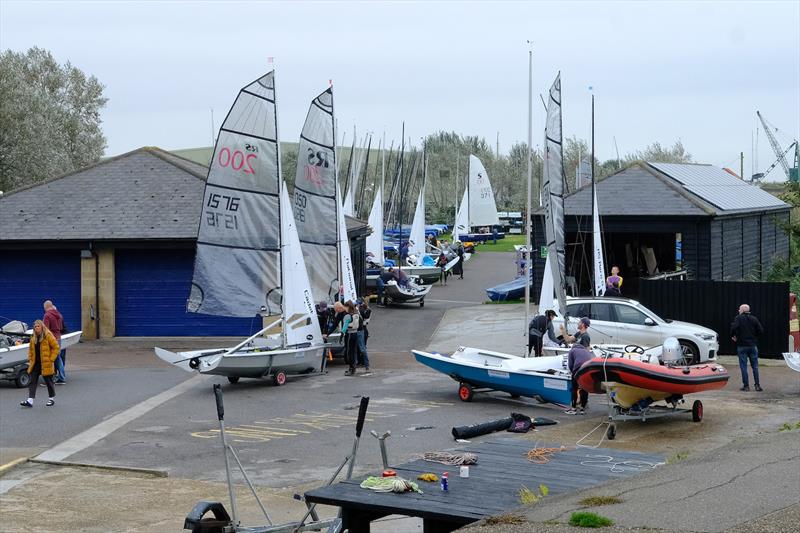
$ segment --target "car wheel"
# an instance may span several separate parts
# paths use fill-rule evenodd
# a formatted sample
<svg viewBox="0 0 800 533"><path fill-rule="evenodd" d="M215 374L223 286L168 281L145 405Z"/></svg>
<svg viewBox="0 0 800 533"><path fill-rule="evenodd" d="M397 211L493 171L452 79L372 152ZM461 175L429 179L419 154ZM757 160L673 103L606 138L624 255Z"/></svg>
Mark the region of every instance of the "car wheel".
<svg viewBox="0 0 800 533"><path fill-rule="evenodd" d="M683 340L679 341L683 355L682 364L688 365L697 364L699 361L699 351L697 347L694 343Z"/></svg>

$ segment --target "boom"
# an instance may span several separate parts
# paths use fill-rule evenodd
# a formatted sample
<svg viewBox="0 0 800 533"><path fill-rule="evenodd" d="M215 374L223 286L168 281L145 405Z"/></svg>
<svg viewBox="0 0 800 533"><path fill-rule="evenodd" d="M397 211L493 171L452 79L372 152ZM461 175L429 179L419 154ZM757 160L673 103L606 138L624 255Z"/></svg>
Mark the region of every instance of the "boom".
<svg viewBox="0 0 800 533"><path fill-rule="evenodd" d="M772 129L777 129L768 124L758 110L757 115L761 122L770 144L777 158L777 162L781 165L788 181L790 178L790 169L784 157L785 151L784 152L774 135ZM775 166L773 165L770 170Z"/></svg>

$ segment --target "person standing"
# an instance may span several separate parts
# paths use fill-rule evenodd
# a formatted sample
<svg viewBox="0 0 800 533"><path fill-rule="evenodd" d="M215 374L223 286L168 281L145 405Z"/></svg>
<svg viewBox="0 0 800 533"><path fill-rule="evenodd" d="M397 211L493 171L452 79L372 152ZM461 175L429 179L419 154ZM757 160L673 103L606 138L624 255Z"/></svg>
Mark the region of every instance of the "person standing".
<svg viewBox="0 0 800 533"><path fill-rule="evenodd" d="M743 385L740 390L749 392L748 361L752 367L755 391L763 391L760 385L758 366L758 339L763 333L763 328L758 318L750 313L750 308L748 304L741 304L738 313L731 325L730 332L731 338L736 344Z"/></svg>
<svg viewBox="0 0 800 533"><path fill-rule="evenodd" d="M535 352L535 357L541 357L542 355L544 337L546 335L551 342L557 345L558 341L555 335L552 320L556 315L555 311L551 310L547 310L544 315L537 315L530 321L528 336L529 340L528 344L529 350L528 356L533 348Z"/></svg>
<svg viewBox="0 0 800 533"><path fill-rule="evenodd" d="M436 266L437 266L441 269L440 278L440 283L446 286L447 277L449 273L445 270L448 262L447 258L444 252L441 252L437 260Z"/></svg>
<svg viewBox="0 0 800 533"><path fill-rule="evenodd" d="M44 324L42 320L36 320L34 324L33 333L31 337L28 352L28 367L27 371L31 378L29 386L29 397L19 404L24 407L32 408L40 375L43 377L47 387L49 396L46 406L54 405L55 390L53 379L55 368L54 363L58 356L60 348L53 334Z"/></svg>
<svg viewBox="0 0 800 533"><path fill-rule="evenodd" d="M572 375L571 402L571 408L566 410L565 413L573 415L577 414L584 415L588 401L588 392L580 388L577 381L574 376L583 364L592 359L594 355L588 348L581 343L576 343L571 349L568 355L568 367ZM580 401L577 400L580 396Z"/></svg>
<svg viewBox="0 0 800 533"><path fill-rule="evenodd" d="M363 299L360 299L356 301L358 305L357 310L360 316L360 325L357 332L358 354L358 364L365 367L365 373L370 373L370 366L367 348L367 343L369 335L368 326L371 315L371 310L367 301Z"/></svg>
<svg viewBox="0 0 800 533"><path fill-rule="evenodd" d="M51 300L46 300L43 304L44 312L43 322L45 326L53 335L60 346L62 333L64 329L63 317ZM56 375L55 379L55 383L60 385L66 383L65 364L66 349L60 349L58 356L55 362Z"/></svg>
<svg viewBox="0 0 800 533"><path fill-rule="evenodd" d="M345 313L342 320L341 331L345 341L345 360L348 365L348 369L345 373L346 376L352 376L356 374L356 365L358 349L358 331L360 324L360 316L353 302L349 300L344 305L345 309Z"/></svg>
<svg viewBox="0 0 800 533"><path fill-rule="evenodd" d="M619 274L619 267L615 265L611 269L611 275L606 278L606 288L608 289L615 288L621 294L621 290L623 279Z"/></svg>
<svg viewBox="0 0 800 533"><path fill-rule="evenodd" d="M582 317L579 321L577 328L578 330L574 336L569 334L563 324L559 327L565 341L565 342L573 344L580 344L588 348L590 345L590 337L588 333L588 329L591 324L589 317Z"/></svg>
<svg viewBox="0 0 800 533"><path fill-rule="evenodd" d="M456 253L459 259L459 260L453 269L453 273L459 275L459 279L464 279L464 248L462 243L458 242L456 246Z"/></svg>
<svg viewBox="0 0 800 533"><path fill-rule="evenodd" d="M378 301L377 305L380 307L385 307L387 304L384 294L386 283L387 285L389 281L397 279L394 271L393 267L390 267L386 270L382 270L377 280L377 291Z"/></svg>

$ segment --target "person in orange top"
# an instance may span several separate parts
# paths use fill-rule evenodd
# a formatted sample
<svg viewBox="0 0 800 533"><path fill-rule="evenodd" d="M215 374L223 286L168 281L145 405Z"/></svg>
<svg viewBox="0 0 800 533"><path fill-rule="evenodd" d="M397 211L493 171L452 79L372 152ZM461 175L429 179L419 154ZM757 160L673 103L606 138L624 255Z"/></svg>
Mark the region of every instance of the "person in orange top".
<svg viewBox="0 0 800 533"><path fill-rule="evenodd" d="M44 379L48 390L49 398L45 406L54 406L55 389L53 379L55 372L55 363L60 351L59 344L50 330L46 328L42 320L36 320L34 324L33 333L30 340L28 355L28 367L27 371L31 378L29 386L29 397L19 404L24 407L33 407L33 402L35 398L40 374Z"/></svg>

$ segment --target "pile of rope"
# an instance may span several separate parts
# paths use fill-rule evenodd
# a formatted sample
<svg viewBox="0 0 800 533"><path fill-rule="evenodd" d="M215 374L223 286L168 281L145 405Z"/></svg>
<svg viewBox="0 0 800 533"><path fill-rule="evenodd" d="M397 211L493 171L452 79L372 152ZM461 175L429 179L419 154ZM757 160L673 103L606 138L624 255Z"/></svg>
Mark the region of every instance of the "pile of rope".
<svg viewBox="0 0 800 533"><path fill-rule="evenodd" d="M435 482L439 480L438 476L436 474L432 473L423 473L418 476L417 479L422 481L431 482Z"/></svg>
<svg viewBox="0 0 800 533"><path fill-rule="evenodd" d="M569 448L562 446L557 448L537 447L528 451L526 455L528 460L536 464L544 464L548 463L555 453L565 451Z"/></svg>
<svg viewBox="0 0 800 533"><path fill-rule="evenodd" d="M607 468L610 472L619 473L630 471L649 471L666 464L662 462L653 462L633 459L627 460L616 460L612 456L602 455L587 455L587 460L581 461L580 465L585 466Z"/></svg>
<svg viewBox="0 0 800 533"><path fill-rule="evenodd" d="M400 493L412 491L422 493L417 484L397 476L389 477L380 477L370 476L363 481L360 485L361 488L369 489L374 491L387 493L389 492Z"/></svg>
<svg viewBox="0 0 800 533"><path fill-rule="evenodd" d="M423 460L431 462L435 462L447 465L456 466L477 464L477 455L472 453L428 452L423 455Z"/></svg>

